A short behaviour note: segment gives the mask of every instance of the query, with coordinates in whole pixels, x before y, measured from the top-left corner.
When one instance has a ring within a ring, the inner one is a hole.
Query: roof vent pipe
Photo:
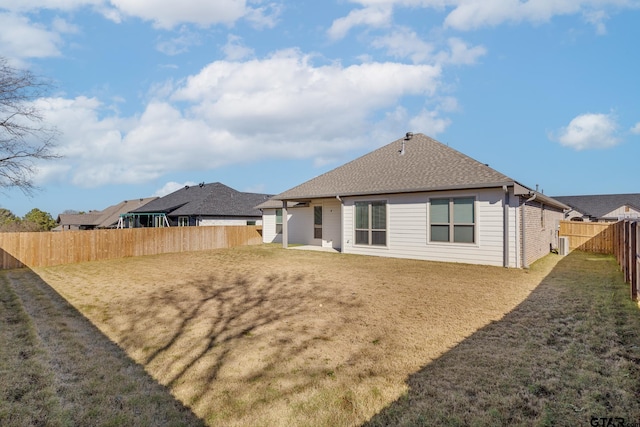
[[[400,155],[404,155],[405,153],[405,142],[410,140],[413,136],[413,133],[408,131],[402,141],[402,146],[400,151],[399,152]]]

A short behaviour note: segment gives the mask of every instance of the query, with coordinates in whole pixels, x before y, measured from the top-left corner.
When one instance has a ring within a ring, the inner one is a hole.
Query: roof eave
[[[273,196],[273,200],[288,201],[306,201],[316,199],[321,199],[341,197],[372,196],[391,194],[401,194],[412,193],[433,192],[459,190],[464,190],[490,188],[500,188],[504,186],[511,187],[515,185],[515,181],[503,181],[501,182],[484,183],[474,184],[467,184],[431,187],[423,187],[406,189],[394,190],[367,191],[361,192],[331,193],[324,194],[306,195],[288,197],[280,195]]]

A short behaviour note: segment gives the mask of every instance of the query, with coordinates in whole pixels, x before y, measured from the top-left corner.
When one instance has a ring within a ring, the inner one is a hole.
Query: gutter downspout
[[[522,216],[521,214],[522,220],[522,256],[523,268],[528,269],[529,267],[526,256],[526,231],[525,210],[526,204],[536,199],[538,193],[534,193],[533,196],[525,201],[522,206]]]
[[[287,206],[287,202],[286,200],[281,203],[283,203],[282,208],[282,247],[285,249],[289,248],[288,247],[288,217]]]
[[[343,205],[343,201],[339,195],[336,195],[336,199],[340,202],[340,252],[343,252],[345,247],[344,234],[343,229],[344,231],[344,224]]]
[[[508,268],[509,266],[509,190],[507,186],[503,185],[503,190],[505,194],[503,204],[503,267]]]

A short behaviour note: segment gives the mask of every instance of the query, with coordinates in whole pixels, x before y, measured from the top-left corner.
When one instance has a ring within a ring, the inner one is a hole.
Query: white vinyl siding
[[[226,218],[218,217],[204,217],[197,219],[196,224],[199,226],[232,226],[247,225],[248,221],[254,221],[258,225],[262,224],[260,219],[245,217],[230,217]]]
[[[290,208],[287,211],[289,219],[288,220],[289,244],[296,245],[320,245],[324,247],[332,247],[338,250],[341,246],[340,233],[340,201],[333,199],[319,200],[310,206]],[[276,234],[276,209],[263,209],[263,218],[262,241],[266,243],[282,243],[282,234]],[[314,206],[322,206],[322,239],[314,239],[315,225]]]
[[[348,253],[451,262],[456,262],[502,266],[504,258],[503,250],[504,192],[500,189],[485,189],[471,192],[463,191],[385,195],[387,202],[387,247],[356,245],[354,241],[355,235],[355,202],[371,200],[365,197],[344,197],[343,216],[343,237],[345,244],[341,251]],[[475,198],[475,243],[433,242],[428,240],[428,212],[429,200],[436,198]],[[512,206],[509,210],[509,256],[510,266],[516,267],[517,240],[516,208]]]

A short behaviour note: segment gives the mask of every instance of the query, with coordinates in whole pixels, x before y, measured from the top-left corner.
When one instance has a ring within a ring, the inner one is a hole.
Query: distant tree
[[[62,212],[62,214],[78,214],[79,212],[79,211],[71,209],[67,209]]]
[[[0,232],[11,232],[30,231],[34,231],[37,226],[36,224],[25,224],[23,220],[15,215],[9,210],[4,208],[0,208]]]
[[[56,221],[52,217],[48,212],[44,212],[37,208],[34,208],[25,215],[23,219],[23,223],[28,223],[35,224],[35,230],[27,230],[30,231],[49,231],[57,225]],[[25,228],[34,228],[28,224],[24,224]]]
[[[5,188],[17,187],[26,194],[31,194],[35,188],[32,179],[35,172],[35,161],[51,159],[60,157],[52,152],[58,132],[55,128],[45,125],[41,111],[35,106],[34,101],[46,95],[51,87],[49,83],[37,77],[27,70],[21,70],[10,66],[6,58],[0,57],[0,187]]]
[[[19,221],[19,218],[9,210],[5,208],[0,208],[0,227],[4,225],[12,222]]]

